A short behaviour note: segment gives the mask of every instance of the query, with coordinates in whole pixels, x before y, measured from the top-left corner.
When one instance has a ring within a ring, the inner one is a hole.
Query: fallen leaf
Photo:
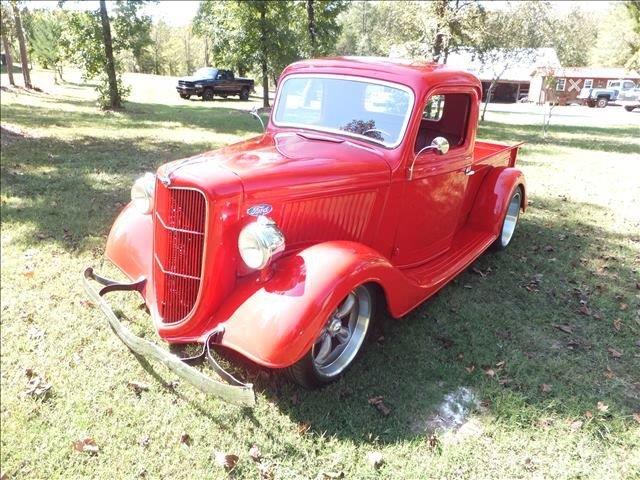
[[[569,334],[573,333],[573,328],[571,325],[565,324],[562,325],[554,324],[553,327],[565,333]]]
[[[635,343],[636,347],[640,348],[640,340],[637,340]]]
[[[602,320],[602,315],[599,313],[593,313],[592,316],[595,320]]]
[[[128,381],[127,385],[139,398],[143,391],[148,391],[150,387],[146,384],[141,382],[135,381]]]
[[[617,331],[619,332],[621,329],[623,325],[622,321],[619,319],[615,319],[613,322],[613,328]]]
[[[466,284],[462,286],[464,287],[462,288],[471,289],[472,289],[472,286],[470,284]]]
[[[583,423],[581,420],[576,420],[572,422],[571,421],[570,427],[572,431],[576,431],[580,429],[582,427]]]
[[[435,449],[439,447],[440,442],[438,438],[435,434],[433,434],[429,436],[427,440],[427,444],[430,449]]]
[[[473,364],[469,364],[465,369],[468,373],[472,373],[475,369],[475,365]]]
[[[253,461],[258,462],[260,461],[261,457],[261,452],[257,445],[253,445],[250,449],[249,451],[249,455]]]
[[[75,451],[82,453],[97,454],[99,450],[99,448],[95,442],[92,437],[86,437],[83,439],[73,442],[73,447]]]
[[[597,408],[600,412],[604,413],[608,411],[609,406],[605,404],[601,401],[598,401],[597,404]]]
[[[636,289],[640,290],[640,281],[639,281],[637,282],[636,283]]]
[[[495,366],[499,369],[499,370],[504,368],[505,364],[505,361],[501,361],[497,363],[496,364]]]
[[[382,465],[383,461],[383,456],[381,452],[375,451],[373,452],[369,452],[367,455],[367,461],[372,467],[377,469],[378,468]]]
[[[625,310],[627,310],[628,306],[626,303],[620,303],[619,308],[624,311]]]
[[[183,432],[180,437],[180,443],[185,445],[190,446],[192,442],[192,440],[189,434],[185,432]]]
[[[456,358],[458,361],[462,361],[464,358],[464,353],[461,352],[457,354]]]
[[[391,413],[391,411],[389,407],[385,405],[383,396],[377,396],[375,397],[369,398],[368,403],[373,406],[377,409],[379,413],[386,417],[387,416]]]
[[[542,383],[544,384],[540,384],[539,389],[544,393],[549,393],[552,389],[551,385]]]
[[[140,438],[138,443],[139,443],[140,446],[145,448],[149,445],[150,441],[150,439],[149,435],[145,435]]]
[[[492,368],[488,367],[489,368],[483,368],[484,374],[492,378],[495,376],[495,372]]]
[[[593,413],[590,411],[586,411],[585,413],[585,417],[589,419],[591,419],[593,417]]]
[[[274,473],[273,473],[271,465],[260,464],[259,463],[258,468],[260,475],[260,479],[263,480],[273,480],[275,477]]]
[[[96,308],[95,307],[95,306],[91,301],[82,299],[80,302],[80,305],[85,308],[90,309]]]
[[[482,272],[479,268],[475,267],[472,268],[473,273],[475,273],[479,275],[483,278],[487,277],[486,276],[486,273]]]
[[[547,252],[552,252],[554,251],[554,247],[550,245],[546,245],[544,248],[544,251]]]
[[[499,380],[499,384],[503,386],[506,385],[507,385],[513,382],[513,379],[511,378],[502,378]]]
[[[214,457],[215,462],[218,466],[223,468],[228,471],[232,470],[236,465],[239,459],[238,455],[232,454],[227,454],[217,451],[219,452],[215,452]]]
[[[615,376],[613,371],[608,367],[607,367],[604,373],[604,376],[609,379],[611,379]]]
[[[638,412],[634,412],[633,414],[633,418],[634,418],[636,422],[640,423],[640,411]]]
[[[608,350],[612,358],[617,359],[622,357],[622,352],[610,347]]]
[[[35,272],[32,266],[25,266],[25,268],[22,273],[24,277],[31,278],[33,277]]]
[[[25,372],[29,380],[25,388],[25,394],[31,396],[39,398],[44,398],[48,393],[52,386],[47,382],[45,378],[37,374],[31,369],[27,368]]]
[[[298,431],[300,435],[307,433],[311,427],[311,423],[306,421],[298,424]]]
[[[582,303],[577,312],[581,314],[581,315],[590,316],[592,313],[591,309],[588,307],[586,303]]]

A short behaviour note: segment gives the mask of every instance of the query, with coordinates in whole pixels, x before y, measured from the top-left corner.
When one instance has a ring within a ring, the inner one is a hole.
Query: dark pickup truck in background
[[[241,100],[248,100],[250,92],[254,91],[254,81],[251,79],[235,77],[233,72],[229,70],[225,70],[209,67],[204,67],[196,71],[193,76],[180,78],[176,88],[181,98],[188,99],[192,96],[198,96],[207,101],[212,100],[215,95],[225,98],[230,95],[239,95]]]

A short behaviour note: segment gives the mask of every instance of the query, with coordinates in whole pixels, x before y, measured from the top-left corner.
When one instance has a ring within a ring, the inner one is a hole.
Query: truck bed
[[[508,145],[499,143],[477,140],[476,139],[473,156],[473,163],[476,164],[481,163],[486,164],[490,164],[494,166],[506,165],[511,167],[515,165],[518,151],[523,142],[513,145]]]

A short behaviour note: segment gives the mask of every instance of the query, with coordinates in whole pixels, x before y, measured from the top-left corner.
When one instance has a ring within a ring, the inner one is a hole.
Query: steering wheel
[[[385,136],[389,138],[391,138],[391,134],[383,130],[376,128],[372,128],[363,132],[363,135],[365,135],[369,132],[379,132],[383,137]]]

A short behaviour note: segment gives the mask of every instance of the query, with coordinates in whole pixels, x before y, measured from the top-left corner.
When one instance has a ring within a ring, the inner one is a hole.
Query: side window
[[[423,110],[421,122],[414,149],[416,153],[432,143],[433,139],[437,137],[443,137],[449,142],[450,150],[462,146],[465,142],[471,103],[471,95],[464,93],[446,93],[432,96],[428,99]]]
[[[566,78],[558,78],[556,83],[555,90],[558,91],[565,91]]]
[[[592,88],[593,84],[593,79],[585,79],[584,82],[584,88]]]

